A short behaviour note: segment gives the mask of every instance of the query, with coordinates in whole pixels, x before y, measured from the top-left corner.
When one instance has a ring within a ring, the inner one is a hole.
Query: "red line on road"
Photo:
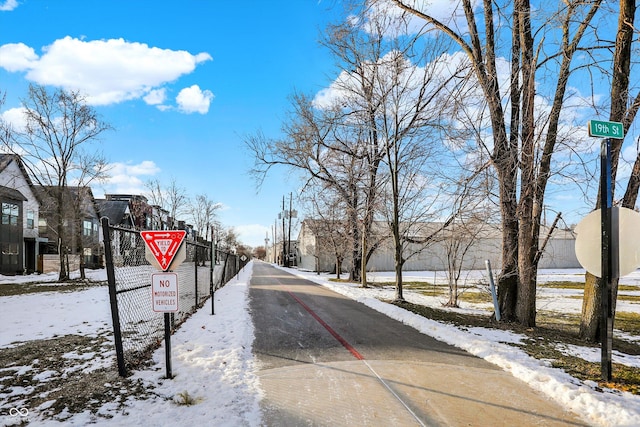
[[[341,336],[334,330],[323,320],[308,306],[299,298],[295,294],[290,291],[287,291],[303,308],[323,326],[326,330],[348,350],[356,359],[360,360],[364,360],[364,357],[352,346]]]

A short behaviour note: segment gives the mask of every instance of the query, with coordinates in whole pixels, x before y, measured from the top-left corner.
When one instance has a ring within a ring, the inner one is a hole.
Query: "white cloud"
[[[152,90],[143,98],[146,103],[150,105],[158,105],[163,104],[166,98],[166,89],[162,88],[160,89],[156,89]]]
[[[25,111],[23,107],[17,108],[12,108],[2,112],[0,115],[0,120],[10,125],[14,130],[18,131],[22,131],[26,128]]]
[[[0,11],[11,11],[17,8],[18,4],[17,0],[4,0],[6,1],[0,3]]]
[[[37,64],[38,56],[32,48],[22,43],[11,43],[0,46],[0,66],[10,72],[23,71],[29,70]]]
[[[130,42],[120,39],[86,41],[67,36],[43,48],[43,55],[38,58],[33,49],[23,44],[9,44],[0,46],[0,66],[10,71],[26,71],[26,79],[39,84],[61,87],[67,90],[78,90],[87,96],[87,101],[94,105],[106,105],[133,99],[138,99],[151,95],[151,99],[157,99],[158,93],[150,94],[164,84],[174,81],[183,75],[193,72],[198,64],[212,59],[208,53],[200,53],[195,55],[183,50],[178,51],[151,47],[144,43]]]
[[[145,160],[137,164],[123,163],[119,162],[110,164],[108,168],[108,173],[109,177],[102,184],[102,189],[105,194],[141,194],[145,192],[145,182],[154,175],[160,173],[161,169],[152,161]]]
[[[373,21],[385,20],[389,25],[388,32],[397,34],[406,32],[414,34],[424,29],[425,23],[423,19],[412,15],[403,17],[404,12],[390,0],[369,0],[370,7],[367,12],[367,22],[364,23],[364,29],[368,31],[373,31],[375,27],[370,23]],[[455,28],[463,34],[466,30],[467,26],[460,0],[410,0],[403,2],[415,9],[424,13],[453,28]],[[472,0],[471,5],[474,10],[478,5],[480,0]]]
[[[239,241],[247,245],[254,247],[261,246],[265,246],[265,238],[270,231],[270,228],[266,226],[258,224],[250,224],[246,225],[241,225],[232,227],[237,234]]]
[[[198,85],[194,85],[192,86],[181,90],[176,99],[180,111],[187,113],[192,113],[196,112],[202,114],[207,114],[211,102],[214,97],[213,93],[211,91],[207,90],[202,91]]]

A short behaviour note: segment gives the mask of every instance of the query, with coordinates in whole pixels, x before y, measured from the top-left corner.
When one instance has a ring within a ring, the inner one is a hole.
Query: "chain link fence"
[[[165,329],[163,313],[153,311],[151,286],[152,274],[160,272],[145,257],[145,244],[138,231],[110,225],[107,218],[102,218],[106,265],[115,343],[119,374],[124,377],[132,370],[148,362],[153,351],[159,347],[165,335]],[[237,255],[215,250],[212,246],[184,240],[186,258],[174,271],[178,277],[178,311],[171,314],[171,332],[175,331],[190,315],[203,306],[207,299],[213,296],[214,292],[235,276],[244,264]]]

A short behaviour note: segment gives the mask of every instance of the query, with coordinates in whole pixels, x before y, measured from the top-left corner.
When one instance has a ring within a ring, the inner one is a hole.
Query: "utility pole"
[[[283,266],[288,267],[288,262],[286,253],[285,228],[285,197],[283,194],[282,205],[282,209],[281,213],[282,217],[282,255],[283,253],[282,264]]]
[[[288,226],[287,249],[287,266],[290,266],[291,243],[291,232],[292,210],[292,194],[290,191],[290,201],[288,214],[289,222]]]
[[[269,245],[269,232],[268,229],[265,233],[265,243],[264,247],[265,251],[265,261],[268,261]]]

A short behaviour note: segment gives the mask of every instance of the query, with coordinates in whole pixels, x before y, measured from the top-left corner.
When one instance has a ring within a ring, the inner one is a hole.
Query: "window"
[[[91,258],[92,252],[91,248],[83,248],[83,256],[84,260],[83,260],[85,265],[89,264],[91,262]]]
[[[35,223],[35,212],[32,210],[28,210],[27,213],[27,228],[30,229],[34,229]]]
[[[14,203],[6,202],[2,202],[2,224],[5,225],[18,226],[19,210],[19,205]]]
[[[39,234],[46,234],[47,232],[47,222],[46,218],[40,217],[39,216],[38,223],[38,230]]]
[[[92,236],[93,225],[91,221],[89,220],[84,220],[83,223],[83,236]]]
[[[1,252],[0,252],[3,264],[8,265],[14,266],[18,265],[19,247],[17,243],[4,243],[2,245]]]

